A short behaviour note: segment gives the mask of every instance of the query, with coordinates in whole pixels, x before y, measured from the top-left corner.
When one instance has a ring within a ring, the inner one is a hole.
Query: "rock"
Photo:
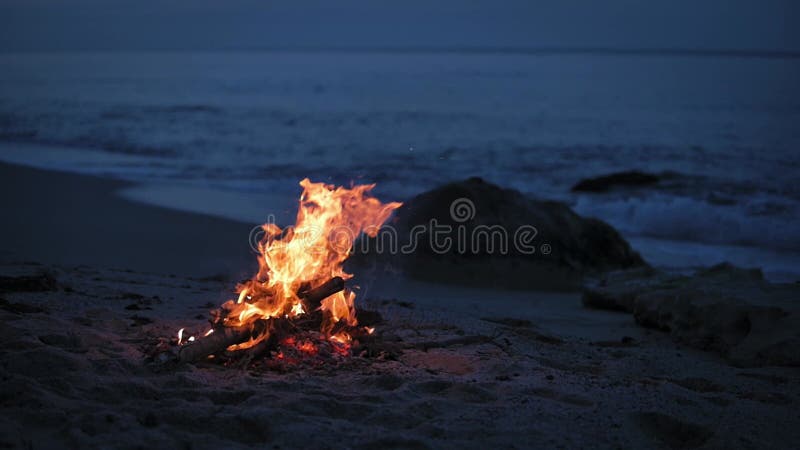
[[[678,341],[697,348],[719,352],[735,365],[749,367],[768,365],[800,366],[800,305],[796,302],[800,294],[800,284],[772,284],[764,280],[760,270],[738,268],[726,263],[699,271],[691,276],[669,274],[651,269],[626,271],[609,274],[602,280],[588,284],[584,289],[583,302],[585,306],[630,312],[639,324],[668,332]]]
[[[619,187],[629,188],[646,186],[656,184],[660,181],[660,177],[656,175],[633,170],[634,171],[627,171],[614,173],[602,176],[584,179],[580,181],[570,189],[574,192],[594,192],[592,193],[606,192],[614,188]]]
[[[499,187],[476,177],[445,185],[414,197],[397,210],[393,222],[383,228],[376,238],[362,240],[356,256],[357,261],[389,264],[416,278],[470,285],[505,288],[578,289],[585,275],[620,269],[646,266],[645,262],[611,226],[599,220],[579,216],[563,203],[529,198],[518,191]],[[396,239],[394,252],[391,239]]]

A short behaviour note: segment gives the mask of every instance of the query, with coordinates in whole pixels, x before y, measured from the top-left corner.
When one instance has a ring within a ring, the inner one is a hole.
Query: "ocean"
[[[445,182],[476,176],[538,197],[565,201],[579,213],[611,222],[653,265],[678,270],[727,261],[750,267],[762,267],[771,280],[800,280],[800,59],[789,55],[616,52],[274,51],[213,52],[0,53],[0,160],[40,167],[106,176],[142,183],[123,194],[136,200],[259,224],[274,209],[288,209],[274,198],[296,198],[301,178],[340,184],[377,182],[376,195],[385,200],[402,200]],[[634,169],[660,174],[664,180],[655,187],[604,194],[571,194],[570,187],[583,178]]]

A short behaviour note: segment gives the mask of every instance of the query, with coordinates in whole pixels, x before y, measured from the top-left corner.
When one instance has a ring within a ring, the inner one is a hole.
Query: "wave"
[[[574,206],[578,214],[600,218],[608,222],[623,233],[629,235],[709,243],[742,245],[800,251],[800,229],[797,225],[798,217],[798,205],[783,204],[781,208],[775,208],[772,202],[758,197],[744,199],[737,204],[715,204],[693,198],[655,194],[647,197],[631,197],[600,200],[586,196],[579,197]]]

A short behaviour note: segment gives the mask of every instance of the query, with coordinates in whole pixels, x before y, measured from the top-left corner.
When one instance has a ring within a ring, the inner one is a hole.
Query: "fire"
[[[281,229],[272,223],[263,225],[264,236],[258,247],[259,270],[252,279],[237,286],[237,299],[226,302],[223,307],[227,312],[222,324],[233,327],[246,325],[260,319],[280,317],[295,318],[309,311],[299,293],[339,276],[346,280],[353,277],[342,269],[343,264],[350,254],[353,242],[362,233],[374,237],[393,211],[402,205],[397,202],[383,203],[369,194],[375,185],[359,185],[349,188],[337,187],[304,179],[299,183],[303,189],[294,226]],[[356,326],[355,307],[355,292],[346,289],[322,300],[320,308],[324,314],[321,332],[329,334],[336,323],[342,321],[351,326]],[[236,346],[230,350],[254,346],[260,338]],[[335,335],[337,341],[343,337]]]
[[[294,337],[289,337],[283,340],[282,345],[286,346],[290,346],[301,352],[306,354],[313,355],[317,354],[318,350],[317,346],[310,340],[305,339],[298,342]]]

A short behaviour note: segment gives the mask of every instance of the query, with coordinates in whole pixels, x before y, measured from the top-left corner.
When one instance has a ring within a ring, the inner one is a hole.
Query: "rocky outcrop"
[[[764,280],[759,269],[740,269],[727,263],[699,271],[691,276],[670,274],[650,269],[625,271],[609,274],[601,280],[587,285],[584,291],[583,300],[585,306],[631,312],[639,324],[669,332],[677,341],[697,348],[715,351],[723,355],[734,365],[747,366],[779,365],[786,366],[800,366],[800,284],[772,284]]]
[[[502,188],[477,178],[471,178],[463,181],[451,183],[412,198],[398,210],[392,223],[375,239],[366,240],[363,252],[378,262],[390,264],[414,277],[472,285],[510,288],[569,289],[579,288],[585,275],[620,269],[646,266],[645,262],[611,226],[599,220],[579,216],[563,203],[532,199],[515,190]],[[396,233],[398,240],[397,252],[388,251],[389,233]]]
[[[652,185],[657,184],[660,180],[659,176],[634,170],[614,173],[602,176],[584,179],[574,185],[571,189],[574,192],[591,192],[593,193],[606,192],[615,188],[632,188]]]

